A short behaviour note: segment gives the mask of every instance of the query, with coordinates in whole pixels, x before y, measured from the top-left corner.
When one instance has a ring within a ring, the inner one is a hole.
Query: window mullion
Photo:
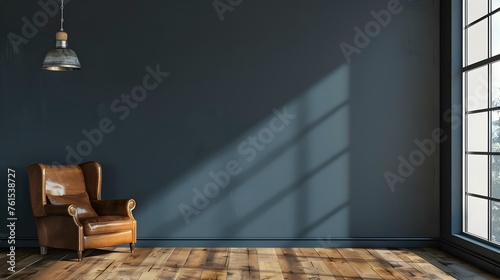
[[[492,0],[488,0],[488,10],[490,13],[487,18],[488,22],[488,57],[492,57],[493,52],[492,48],[493,44],[492,39],[492,18],[491,14],[492,6]],[[488,66],[488,86],[487,90],[488,96],[488,106],[490,109],[493,105],[492,98],[492,66],[491,62]],[[489,110],[488,140],[488,144],[489,152],[493,152],[492,142],[493,132],[492,133],[493,127],[493,112]],[[488,186],[487,190],[488,198],[492,196],[491,190],[492,186],[492,167],[491,165],[493,157],[492,155],[488,155]],[[489,199],[487,200],[488,210],[487,216],[488,218],[487,222],[488,228],[488,234],[487,238],[490,242],[492,239],[491,214],[491,200]]]

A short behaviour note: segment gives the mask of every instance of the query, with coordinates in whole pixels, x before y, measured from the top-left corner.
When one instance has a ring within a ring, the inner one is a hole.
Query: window
[[[463,178],[463,232],[489,242],[500,245],[500,0],[463,0],[463,87],[464,120],[463,141]]]

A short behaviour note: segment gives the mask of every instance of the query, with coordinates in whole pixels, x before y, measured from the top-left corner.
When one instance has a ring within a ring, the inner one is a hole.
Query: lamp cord
[[[64,19],[64,0],[61,0],[61,7],[60,5],[61,13],[61,26],[60,31],[64,31],[63,25]]]

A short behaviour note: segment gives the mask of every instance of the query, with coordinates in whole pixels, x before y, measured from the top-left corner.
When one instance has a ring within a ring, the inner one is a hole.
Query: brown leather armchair
[[[97,248],[129,243],[131,252],[133,252],[136,241],[136,221],[132,215],[132,211],[137,203],[133,199],[113,200],[101,200],[102,167],[98,162],[89,162],[78,165],[56,165],[34,164],[28,167],[30,195],[32,211],[35,218],[41,254],[47,254],[47,247],[76,250],[81,262],[83,249]]]

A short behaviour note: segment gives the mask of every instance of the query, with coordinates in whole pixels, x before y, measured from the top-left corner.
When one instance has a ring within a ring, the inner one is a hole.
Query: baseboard
[[[362,247],[367,248],[399,248],[438,247],[438,238],[431,237],[427,238],[335,238],[330,237],[326,238],[249,238],[233,239],[211,238],[138,238],[137,243],[137,247],[327,247],[347,247],[358,248]],[[16,247],[37,247],[38,244],[36,239],[16,239]],[[0,247],[7,247],[6,240],[0,240]]]
[[[138,245],[146,247],[354,247],[380,248],[385,247],[438,247],[438,238],[279,238],[225,239],[211,239],[187,238],[177,239],[173,238],[171,239],[142,239],[138,240]]]

